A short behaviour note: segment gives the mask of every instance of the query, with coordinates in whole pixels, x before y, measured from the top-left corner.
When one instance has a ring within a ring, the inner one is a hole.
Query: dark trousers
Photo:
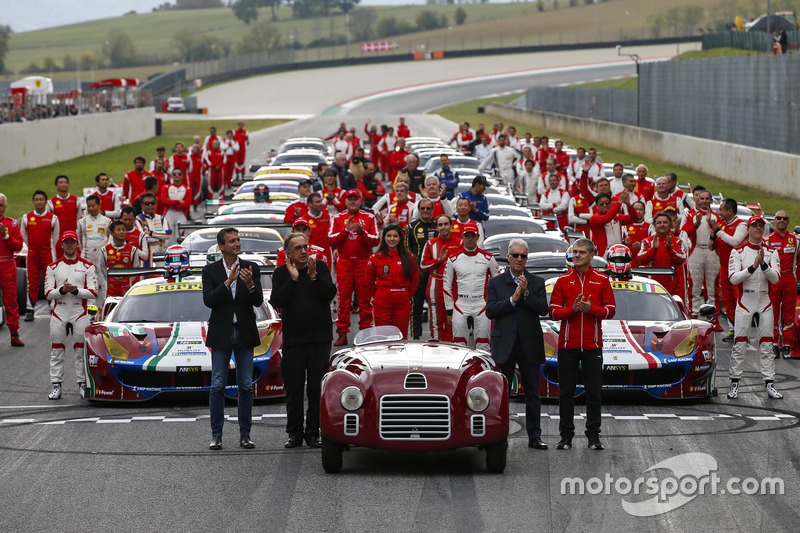
[[[287,432],[290,437],[319,436],[319,423],[321,384],[321,380],[327,369],[331,350],[331,341],[306,344],[291,346],[284,346],[282,354],[282,373],[285,389],[287,420]],[[304,427],[303,408],[304,400],[303,393],[306,386],[308,402]]]
[[[429,272],[420,272],[419,283],[417,288],[412,298],[411,305],[411,326],[410,337],[413,339],[419,339],[423,333],[422,326],[423,305],[424,305],[429,276]],[[429,321],[431,314],[429,311]]]
[[[561,437],[571,439],[575,434],[574,415],[574,396],[578,375],[579,363],[583,377],[587,414],[585,435],[590,438],[599,437],[601,429],[601,394],[603,365],[602,348],[592,350],[558,349],[558,373],[560,394],[559,399],[559,414],[560,418],[559,427]]]
[[[510,387],[513,381],[515,372],[515,365],[519,365],[521,382],[525,393],[526,413],[526,429],[529,439],[540,438],[541,434],[540,420],[541,416],[541,401],[539,391],[540,365],[534,359],[533,354],[523,352],[518,340],[516,340],[508,359],[500,365],[501,371],[506,377]]]

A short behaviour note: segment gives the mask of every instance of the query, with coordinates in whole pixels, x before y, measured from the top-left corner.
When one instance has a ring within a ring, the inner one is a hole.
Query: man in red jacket
[[[56,215],[47,210],[47,196],[44,191],[38,190],[33,193],[33,202],[34,210],[23,216],[20,222],[20,231],[23,239],[28,245],[26,264],[28,279],[28,292],[29,296],[27,313],[25,318],[25,322],[34,321],[34,312],[40,288],[47,266],[56,260],[55,251],[60,232],[59,221]]]
[[[549,307],[552,318],[561,321],[558,344],[559,408],[559,430],[562,437],[556,448],[560,450],[571,449],[575,429],[574,420],[574,394],[580,365],[583,375],[587,410],[586,431],[589,449],[602,451],[604,447],[599,438],[601,427],[601,394],[603,366],[603,352],[602,320],[614,318],[616,308],[614,295],[608,277],[591,268],[591,262],[596,250],[591,240],[580,238],[572,246],[574,268],[557,280],[553,288]]]
[[[360,193],[357,189],[350,189],[345,195],[347,209],[333,217],[329,235],[330,245],[337,250],[336,273],[338,292],[338,314],[336,325],[339,336],[334,345],[339,346],[347,345],[348,340],[347,335],[349,331],[352,306],[352,295],[355,288],[359,309],[359,328],[364,329],[372,326],[372,305],[370,299],[371,292],[366,284],[366,266],[373,249],[380,241],[376,220],[373,214],[360,210],[362,201]]]
[[[144,169],[146,161],[143,156],[137,156],[134,160],[134,169],[126,173],[123,182],[123,195],[131,202],[136,198],[145,192],[144,180],[149,174],[149,172],[145,172]],[[71,230],[75,228],[67,228]]]
[[[60,237],[66,231],[76,231],[81,209],[79,198],[69,192],[70,183],[69,178],[65,175],[58,175],[55,180],[55,186],[58,193],[50,199],[47,204],[47,209],[58,217],[60,235],[56,247],[56,259],[60,257],[63,252],[60,241]]]
[[[17,220],[4,216],[7,204],[7,197],[0,192],[0,290],[4,296],[4,305],[7,316],[7,323],[10,334],[11,347],[23,347],[24,343],[20,340],[18,332],[19,326],[19,319],[17,295],[17,279],[16,266],[14,254],[22,249],[23,241]]]
[[[672,267],[676,270],[673,276],[652,276],[654,280],[662,284],[672,295],[681,297],[687,309],[691,307],[687,294],[687,281],[684,274],[687,252],[681,239],[672,234],[672,219],[668,214],[661,212],[654,215],[653,222],[655,234],[645,238],[642,242],[640,251],[635,262],[635,266]]]
[[[783,349],[783,357],[789,357],[789,348],[794,338],[795,329],[794,321],[797,280],[795,276],[795,267],[798,245],[798,234],[788,231],[789,223],[789,216],[786,211],[781,210],[775,213],[775,231],[764,238],[764,242],[773,250],[778,253],[780,263],[779,282],[770,285],[770,298],[772,303],[774,316],[774,343],[777,347],[780,339]]]

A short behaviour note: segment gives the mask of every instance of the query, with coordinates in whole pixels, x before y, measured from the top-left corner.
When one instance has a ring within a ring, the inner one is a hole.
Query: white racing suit
[[[449,313],[452,309],[453,342],[467,344],[469,332],[468,318],[473,317],[473,334],[477,349],[490,350],[490,321],[486,316],[487,290],[489,278],[499,275],[498,265],[492,255],[478,248],[471,252],[462,248],[457,254],[449,257],[445,267],[444,286],[443,294],[445,306]]]
[[[50,361],[50,382],[61,383],[64,378],[64,370],[65,352],[72,352],[78,383],[86,382],[83,362],[84,340],[84,332],[89,322],[87,307],[87,300],[94,300],[97,295],[97,277],[94,265],[79,256],[72,261],[63,257],[47,267],[45,282],[45,293],[48,301],[52,301],[53,309],[50,324],[51,352]],[[78,294],[61,294],[60,290],[67,281],[78,288]]]
[[[84,259],[96,265],[99,263],[104,253],[104,249],[109,240],[109,233],[108,229],[112,220],[104,215],[98,215],[96,218],[88,214],[78,221],[77,230],[79,238],[80,248],[80,256]],[[97,293],[97,297],[88,303],[95,304],[100,307],[104,300],[106,292],[106,280],[104,276],[98,279]]]
[[[734,333],[735,337],[731,355],[730,377],[733,381],[742,377],[742,366],[747,346],[751,323],[756,326],[761,363],[761,372],[765,382],[774,380],[775,368],[772,348],[773,342],[773,324],[774,320],[769,291],[769,284],[778,282],[780,267],[778,253],[764,246],[764,265],[769,265],[765,268],[757,268],[751,272],[754,261],[760,247],[747,242],[731,251],[728,269],[731,283],[737,296],[737,303],[735,312]]]

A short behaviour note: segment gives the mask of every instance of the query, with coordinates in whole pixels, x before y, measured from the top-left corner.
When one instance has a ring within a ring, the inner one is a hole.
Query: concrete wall
[[[0,125],[0,176],[24,169],[39,167],[85,155],[93,154],[124,144],[145,140],[155,135],[155,109],[150,107],[128,110],[57,118],[35,122],[4,124]]]
[[[488,103],[485,109],[485,113],[496,115],[515,122],[533,126],[542,130],[587,139],[594,139],[605,146],[641,155],[648,158],[689,168],[713,177],[800,200],[800,185],[797,178],[800,173],[800,156],[729,143],[601,121],[596,121],[499,104]]]

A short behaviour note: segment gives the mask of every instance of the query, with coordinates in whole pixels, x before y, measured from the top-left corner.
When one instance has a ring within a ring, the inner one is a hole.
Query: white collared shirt
[[[229,269],[224,259],[222,259],[223,265],[227,278],[229,278],[232,270],[235,266],[239,264],[239,258],[237,258]],[[230,290],[233,298],[235,299],[238,280],[239,279],[235,279],[230,285]],[[233,323],[237,322],[235,312],[233,318]]]

